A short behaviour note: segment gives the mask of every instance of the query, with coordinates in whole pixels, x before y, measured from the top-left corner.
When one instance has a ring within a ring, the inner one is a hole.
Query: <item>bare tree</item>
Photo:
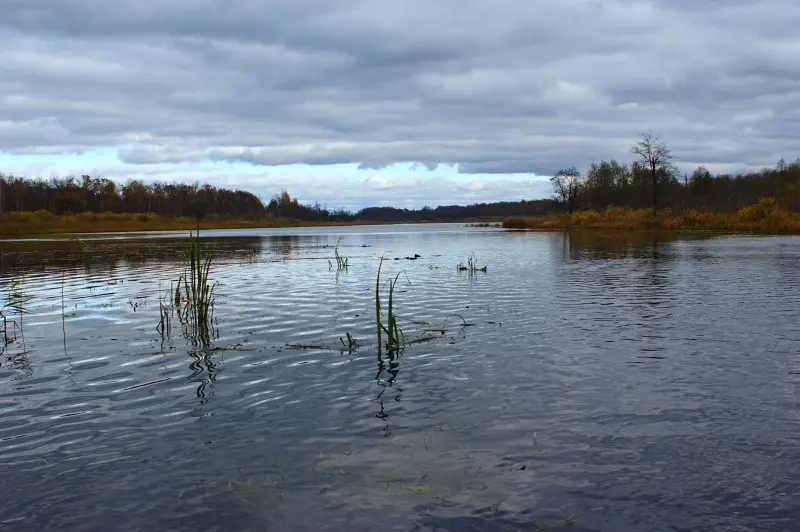
[[[664,172],[669,172],[673,169],[671,164],[672,154],[666,143],[650,130],[640,134],[640,140],[631,147],[631,152],[639,157],[642,163],[650,170],[652,182],[652,197],[653,215],[655,216],[657,212],[657,195],[658,175],[659,171]]]
[[[575,208],[582,178],[580,172],[574,167],[563,169],[550,179],[554,192],[554,199],[563,205],[567,211],[568,215],[568,225],[571,226],[571,216]]]

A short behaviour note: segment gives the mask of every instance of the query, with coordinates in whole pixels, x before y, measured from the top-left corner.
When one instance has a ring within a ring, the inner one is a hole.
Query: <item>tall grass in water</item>
[[[27,303],[33,298],[24,293],[22,288],[25,278],[23,273],[13,278],[6,291],[5,297],[0,308],[0,338],[3,343],[3,349],[17,340],[16,332],[18,329],[23,343],[23,351],[25,351],[23,321],[23,316],[28,312],[27,307]]]
[[[487,272],[487,266],[478,266],[477,258],[473,252],[469,257],[466,265],[459,263],[457,267],[457,271],[468,271],[469,273],[482,272]]]
[[[348,258],[340,255],[338,251],[339,243],[341,240],[341,236],[337,241],[334,251],[335,251],[335,256],[337,271],[338,272],[348,269]],[[332,269],[333,265],[329,259],[329,268]]]
[[[171,297],[173,293],[172,282],[170,286],[170,290],[166,292],[162,292],[161,287],[159,282],[159,309],[160,319],[157,329],[162,336],[162,340],[166,340],[171,336],[172,324],[172,317],[174,313],[174,308]]]
[[[208,282],[215,251],[213,247],[202,246],[198,229],[197,233],[189,232],[189,250],[185,271],[178,280],[174,293],[174,303],[179,318],[189,334],[200,343],[203,348],[211,344],[211,327],[215,302],[214,291],[217,284]],[[162,321],[164,316],[162,309]]]
[[[385,325],[382,319],[381,298],[381,269],[385,259],[382,255],[380,261],[376,281],[376,327],[379,353],[381,352],[383,345],[382,337],[384,332],[387,335],[386,348],[388,352],[392,352],[402,348],[406,345],[406,337],[402,330],[398,326],[396,314],[394,312],[394,292],[400,277],[404,272],[399,272],[394,278],[387,281],[389,288],[387,314],[387,319]]]

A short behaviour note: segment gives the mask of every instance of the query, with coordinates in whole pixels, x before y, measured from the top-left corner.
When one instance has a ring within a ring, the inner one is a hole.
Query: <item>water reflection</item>
[[[384,422],[384,428],[382,429],[384,437],[390,437],[392,432],[389,425],[389,419],[390,415],[387,408],[387,403],[396,402],[400,401],[403,389],[395,386],[400,371],[399,364],[401,352],[397,350],[389,350],[384,354],[378,352],[378,371],[375,377],[376,383],[381,389],[376,399],[379,405],[379,411],[375,416]]]
[[[574,231],[550,234],[551,249],[564,259],[577,260],[616,259],[649,259],[660,260],[671,256],[660,251],[660,247],[672,243],[695,240],[701,240],[708,237],[697,235],[685,235],[678,233],[635,232],[623,231]]]
[[[196,391],[197,397],[200,401],[200,405],[204,405],[213,397],[214,393],[213,389],[219,370],[218,363],[215,361],[210,353],[189,353],[192,360],[189,366],[191,373],[188,378],[189,381],[198,384]]]
[[[300,245],[300,237],[296,235],[278,235],[272,237],[269,239],[270,249],[272,252],[280,256],[284,259],[291,258],[295,256]]]
[[[798,529],[787,473],[797,461],[795,398],[787,356],[798,342],[798,239],[723,239],[688,241],[642,235],[488,233],[438,234],[419,227],[401,234],[372,233],[346,243],[352,260],[346,274],[336,278],[323,257],[332,255],[338,232],[281,239],[256,237],[221,241],[211,280],[221,280],[218,310],[208,330],[185,329],[176,315],[171,330],[156,328],[167,282],[182,272],[183,240],[163,238],[164,252],[143,245],[140,252],[126,253],[135,240],[117,242],[100,252],[78,249],[75,243],[48,243],[75,260],[19,246],[12,254],[50,261],[28,278],[35,297],[25,321],[27,350],[15,342],[0,366],[0,482],[5,494],[0,521],[23,529],[107,529],[110,519],[122,529],[202,529],[409,530],[409,519],[424,513],[453,520],[448,527],[557,523],[573,513],[586,529],[618,531],[744,529],[777,531]],[[393,275],[404,269],[413,283],[413,293],[396,300],[400,325],[411,333],[405,350],[388,350],[375,359],[376,345],[358,346],[353,338],[373,339],[377,261],[383,250],[399,257],[420,253],[419,260],[389,263]],[[488,272],[473,280],[452,270],[472,252],[490,259]],[[231,479],[248,485],[246,510],[222,492]],[[115,268],[112,278],[100,270],[80,271],[89,256]],[[262,252],[288,258],[284,261],[263,260]],[[353,247],[364,242],[371,248],[354,255]],[[308,348],[289,349],[286,341],[302,343]]]
[[[182,264],[186,260],[187,250],[187,241],[184,237],[153,240],[142,239],[124,240],[83,240],[79,239],[48,241],[14,242],[0,241],[0,280],[5,276],[11,277],[20,272],[29,273],[54,271],[58,272],[80,270],[87,274],[107,273],[113,274],[124,268],[141,268],[148,265]],[[216,248],[216,257],[219,262],[247,264],[257,261],[261,256],[263,249],[263,237],[237,237],[222,239],[212,239]]]

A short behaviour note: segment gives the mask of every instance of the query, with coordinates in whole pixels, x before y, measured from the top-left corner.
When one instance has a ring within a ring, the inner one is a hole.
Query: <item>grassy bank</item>
[[[40,234],[153,231],[200,229],[228,229],[286,227],[301,225],[322,225],[317,222],[303,222],[296,220],[269,216],[256,220],[213,216],[200,220],[188,217],[166,217],[150,214],[108,213],[86,213],[62,215],[54,215],[47,211],[11,212],[0,216],[0,235],[13,236]]]
[[[565,214],[552,214],[543,216],[521,217],[509,217],[503,223],[503,228],[520,229],[565,229],[569,226],[574,229],[639,230],[688,231],[725,231],[775,233],[800,233],[800,213],[779,208],[774,199],[764,198],[757,204],[745,207],[735,212],[704,211],[690,210],[679,212],[664,209],[654,219],[651,209],[635,209],[610,206],[600,211],[589,210],[574,212],[570,221]]]
[[[160,231],[199,229],[229,229],[316,226],[374,225],[401,223],[431,223],[444,222],[448,220],[440,220],[429,222],[385,222],[362,220],[340,222],[312,221],[289,218],[281,218],[269,215],[258,219],[248,219],[214,216],[198,220],[188,217],[164,217],[153,214],[107,213],[86,213],[59,215],[54,215],[47,211],[42,210],[33,212],[13,212],[0,215],[0,236],[24,236],[40,234]],[[500,219],[480,219],[470,218],[459,222],[500,222]]]

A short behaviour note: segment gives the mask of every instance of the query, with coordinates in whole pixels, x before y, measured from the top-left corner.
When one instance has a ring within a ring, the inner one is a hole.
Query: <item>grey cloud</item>
[[[142,165],[206,160],[248,162],[254,165],[358,163],[364,169],[380,169],[395,163],[418,163],[431,170],[442,164],[456,165],[461,173],[552,173],[565,165],[583,167],[603,157],[629,161],[628,148],[639,131],[652,127],[668,141],[685,169],[695,164],[760,166],[795,157],[799,123],[800,64],[796,59],[800,6],[793,0],[698,2],[686,0],[637,1],[553,0],[534,3],[465,1],[272,0],[269,4],[254,0],[147,0],[112,2],[104,0],[4,0],[0,28],[0,152],[47,153],[117,147],[123,162]]]

